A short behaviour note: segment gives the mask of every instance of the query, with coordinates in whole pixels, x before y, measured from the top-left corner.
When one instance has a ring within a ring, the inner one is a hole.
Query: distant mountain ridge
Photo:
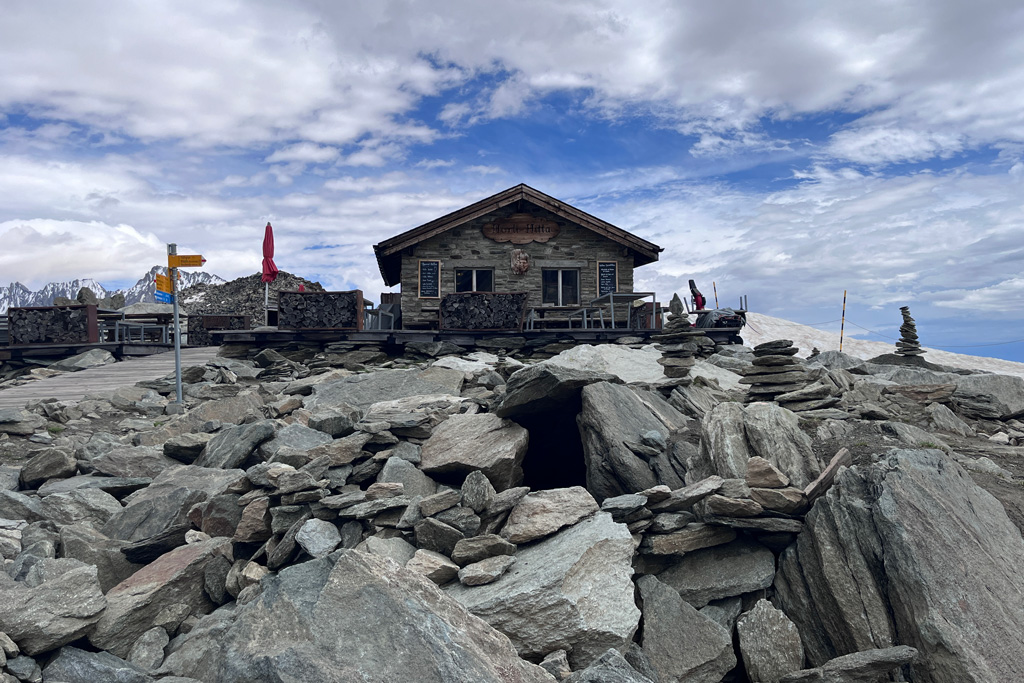
[[[7,286],[0,286],[0,314],[5,313],[9,307],[50,306],[56,296],[75,299],[80,289],[84,287],[93,291],[100,300],[120,293],[125,296],[126,305],[155,302],[155,273],[167,274],[167,267],[158,265],[153,267],[130,288],[118,290],[109,290],[96,280],[89,278],[85,278],[62,282],[52,282],[37,291],[32,291],[17,281]],[[218,285],[226,283],[224,279],[214,274],[202,271],[179,270],[180,275],[179,290],[199,284]]]

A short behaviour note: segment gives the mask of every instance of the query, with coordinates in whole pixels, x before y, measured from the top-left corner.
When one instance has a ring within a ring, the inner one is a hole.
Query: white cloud
[[[891,127],[874,126],[867,128],[857,128],[841,131],[832,136],[828,151],[833,156],[839,159],[872,165],[892,163],[924,161],[935,157],[948,158],[963,151],[966,146],[965,136],[959,134],[926,132]]]
[[[265,163],[286,162],[296,162],[318,164],[332,161],[340,156],[337,148],[306,142],[295,144],[276,150],[265,159]]]
[[[166,246],[152,234],[142,233],[128,225],[110,225],[97,221],[89,222],[35,219],[27,221],[7,221],[0,223],[0,242],[5,246],[0,252],[0,273],[5,273],[4,284],[14,281],[20,281],[31,289],[55,280],[68,280],[87,276],[102,281],[122,280],[141,277],[149,267],[162,263],[166,258]]]

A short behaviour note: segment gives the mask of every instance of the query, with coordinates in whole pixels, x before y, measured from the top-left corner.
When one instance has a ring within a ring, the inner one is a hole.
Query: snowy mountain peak
[[[84,278],[63,282],[50,282],[38,291],[33,291],[17,281],[7,286],[0,286],[0,314],[5,313],[9,307],[44,306],[51,306],[55,297],[76,298],[81,288],[85,287],[94,292],[98,299],[104,299],[119,293],[124,294],[127,305],[142,302],[150,303],[155,301],[155,273],[167,274],[167,267],[156,265],[133,286],[123,290],[108,290],[102,284],[91,278]],[[226,281],[211,272],[180,270],[179,290],[201,283],[213,285],[222,284]]]

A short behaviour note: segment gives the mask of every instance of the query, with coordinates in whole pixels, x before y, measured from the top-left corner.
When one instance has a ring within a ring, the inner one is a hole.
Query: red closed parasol
[[[279,272],[273,260],[274,252],[274,241],[272,225],[268,222],[266,226],[263,244],[263,250],[262,273],[261,281],[265,283],[273,282],[276,278]]]

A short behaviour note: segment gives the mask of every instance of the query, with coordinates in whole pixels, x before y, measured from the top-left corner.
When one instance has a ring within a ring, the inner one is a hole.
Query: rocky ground
[[[162,379],[72,403],[44,402],[0,415],[0,681],[340,681],[645,683],[846,681],[985,682],[1019,680],[1024,653],[1024,487],[1024,379],[884,358],[871,362],[833,352],[777,366],[787,347],[705,349],[685,379],[664,379],[657,349],[616,345],[543,350],[512,337],[469,350],[442,343],[413,344],[397,359],[376,346],[224,348],[225,356],[185,371],[185,406],[172,404],[173,383]],[[801,378],[786,405],[748,400],[745,377],[766,377],[766,366]]]

